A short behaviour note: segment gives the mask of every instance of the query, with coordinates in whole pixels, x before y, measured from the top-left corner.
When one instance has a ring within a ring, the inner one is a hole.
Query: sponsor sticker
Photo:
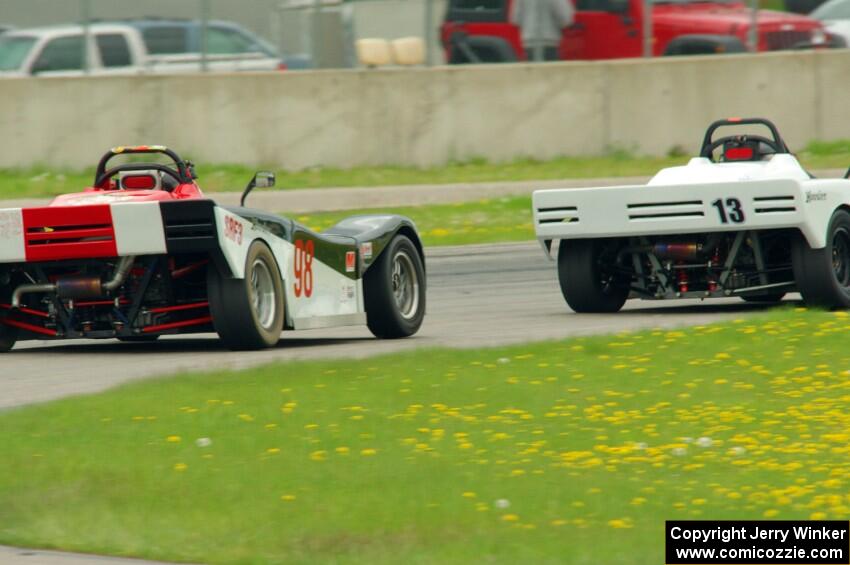
[[[349,281],[345,280],[341,282],[341,289],[340,302],[345,303],[349,302],[354,299],[355,293],[355,284]]]
[[[356,255],[354,251],[346,251],[345,264],[346,272],[354,272],[356,264]]]
[[[22,221],[21,214],[16,210],[14,211],[0,211],[0,239],[5,240],[11,240],[20,238],[22,234]]]
[[[371,259],[373,254],[372,242],[367,242],[362,244],[360,248],[361,256],[365,259]]]
[[[243,224],[231,216],[226,216],[224,223],[224,234],[226,238],[230,239],[239,245],[242,245],[243,231]]]
[[[806,194],[806,203],[814,201],[824,201],[828,198],[826,192],[820,191],[806,191],[805,196]]]

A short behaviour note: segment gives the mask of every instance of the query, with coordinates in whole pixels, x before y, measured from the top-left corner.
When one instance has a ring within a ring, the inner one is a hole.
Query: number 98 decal
[[[731,222],[734,223],[742,223],[745,221],[745,217],[740,200],[736,198],[731,197],[724,199],[719,198],[712,202],[712,204],[718,211],[720,222],[724,224]]]
[[[308,298],[312,295],[313,287],[313,275],[312,266],[314,255],[314,242],[311,240],[296,240],[295,247],[293,271],[294,277],[294,290],[296,298],[303,295]]]

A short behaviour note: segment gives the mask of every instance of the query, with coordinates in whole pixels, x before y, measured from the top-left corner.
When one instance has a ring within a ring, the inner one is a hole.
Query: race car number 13
[[[726,198],[725,201],[722,199],[718,199],[712,202],[712,205],[717,209],[721,223],[725,224],[730,222],[735,223],[743,223],[745,219],[744,213],[739,199],[735,198]]]
[[[314,244],[312,240],[298,240],[295,242],[294,265],[294,290],[296,298],[303,295],[308,298],[312,295],[313,285],[313,275],[312,266],[314,254]]]

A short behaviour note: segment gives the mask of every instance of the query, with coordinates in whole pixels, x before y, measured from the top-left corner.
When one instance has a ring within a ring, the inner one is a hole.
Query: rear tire
[[[10,351],[14,346],[17,340],[17,330],[4,324],[0,323],[0,353],[4,353]]]
[[[246,260],[244,279],[235,279],[222,276],[214,266],[209,267],[207,280],[209,304],[214,327],[226,347],[233,350],[256,350],[274,346],[279,340],[284,324],[284,301],[283,284],[275,258],[269,248],[262,241],[255,241],[249,249]]]
[[[850,213],[844,210],[837,210],[832,216],[827,230],[826,245],[821,249],[812,249],[802,236],[795,241],[792,250],[792,261],[795,281],[806,305],[834,309],[850,308]]]
[[[364,294],[368,328],[378,338],[392,339],[407,337],[416,333],[423,322],[426,302],[426,283],[424,266],[418,250],[409,238],[399,234],[394,237],[364,276]]]
[[[558,273],[561,290],[568,305],[577,313],[612,313],[620,310],[629,296],[629,286],[611,276],[607,276],[602,272],[601,264],[615,261],[615,256],[609,256],[611,250],[602,239],[577,239],[575,240],[562,240],[559,246],[558,263]]]

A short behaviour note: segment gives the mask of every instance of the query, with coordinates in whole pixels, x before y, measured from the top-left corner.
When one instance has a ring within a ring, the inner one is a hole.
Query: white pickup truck
[[[748,301],[777,302],[788,292],[801,292],[805,303],[831,308],[850,308],[850,179],[814,179],[792,155],[773,124],[767,120],[731,118],[714,122],[706,132],[700,154],[684,166],[663,169],[645,185],[535,191],[532,201],[536,236],[550,255],[558,241],[557,269],[561,290],[569,306],[577,312],[617,312],[629,297],[652,299],[704,298],[737,296]],[[770,130],[771,137],[748,134],[712,138],[717,128],[757,124]]]
[[[126,75],[150,73],[160,74],[197,72],[202,69],[203,61],[200,52],[171,52],[162,54],[152,53],[139,27],[126,23],[94,23],[86,29],[80,25],[72,25],[13,30],[0,35],[0,77],[111,75]],[[210,22],[208,29],[208,56],[206,62],[208,70],[225,72],[242,71],[281,70],[285,67],[280,59],[262,40],[252,39],[244,30],[225,22]],[[176,25],[171,29],[181,31]]]

